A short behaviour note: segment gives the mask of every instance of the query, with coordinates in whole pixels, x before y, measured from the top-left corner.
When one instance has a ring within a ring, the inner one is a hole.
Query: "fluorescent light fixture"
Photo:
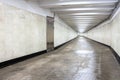
[[[64,18],[62,19],[74,20],[74,19],[77,20],[89,20],[93,19],[91,20],[98,19],[100,18],[93,18],[95,17],[91,18],[93,17],[89,18],[85,17],[86,18],[82,17],[84,18],[80,17],[82,18],[78,17],[79,18],[75,17],[76,18],[72,17],[74,18]]]
[[[51,9],[51,10],[56,12],[59,11],[82,11],[93,10],[97,10],[98,12],[98,10],[102,11],[107,10],[105,11],[112,10],[115,8],[113,7],[106,7],[104,8],[72,8],[60,9]]]
[[[108,15],[98,15],[100,16],[96,15],[69,15],[63,14],[65,15],[59,14],[60,17],[67,18],[106,18],[110,16]]]
[[[117,2],[119,0],[103,0],[95,1],[97,0],[93,1],[95,0],[90,1],[92,0],[88,1],[80,1],[76,0],[78,1],[63,1],[59,2],[61,1],[55,2],[51,2],[47,3],[43,1],[43,2],[40,3],[40,6],[44,6],[42,7],[47,6],[51,7],[56,6],[61,6],[74,5],[85,5],[90,4],[88,5],[99,4],[112,4]]]
[[[108,12],[106,13],[78,13],[66,14],[69,15],[110,15],[110,13]]]

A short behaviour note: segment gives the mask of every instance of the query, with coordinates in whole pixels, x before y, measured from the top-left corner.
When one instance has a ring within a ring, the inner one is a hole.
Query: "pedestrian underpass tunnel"
[[[120,80],[120,22],[120,0],[0,0],[0,80]]]

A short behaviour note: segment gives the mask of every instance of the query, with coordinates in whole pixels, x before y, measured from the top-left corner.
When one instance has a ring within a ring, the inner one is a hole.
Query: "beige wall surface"
[[[63,22],[58,18],[55,18],[54,28],[55,26],[54,31],[54,46],[56,47],[74,38],[77,37],[77,32],[76,32],[70,27]]]
[[[93,29],[86,33],[85,32],[85,36],[86,36],[92,39],[100,42],[108,45],[112,47],[118,54],[120,57],[120,9],[117,15],[116,15],[114,19],[106,24],[102,25],[100,25],[100,26]]]
[[[0,3],[0,62],[3,62],[12,59],[20,57],[34,53],[40,51],[46,50],[46,16],[42,16],[34,13],[34,14],[28,11],[24,10],[23,10],[20,8],[18,8],[3,4],[4,3]],[[55,25],[54,23],[55,28],[54,33],[55,31],[54,38],[55,42],[55,47],[68,41],[76,37],[77,35],[77,33],[56,16],[55,19]]]
[[[0,62],[1,62],[15,58],[23,56],[36,52],[41,51],[46,49],[46,19],[45,17],[33,14],[27,11],[22,10],[17,8],[6,5],[0,4]]]

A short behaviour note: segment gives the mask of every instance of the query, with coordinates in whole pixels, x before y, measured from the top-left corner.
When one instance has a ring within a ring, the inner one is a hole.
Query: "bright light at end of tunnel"
[[[82,33],[86,30],[84,29],[79,29],[79,32]]]
[[[81,37],[85,35],[82,33],[80,33],[79,36],[81,36]]]

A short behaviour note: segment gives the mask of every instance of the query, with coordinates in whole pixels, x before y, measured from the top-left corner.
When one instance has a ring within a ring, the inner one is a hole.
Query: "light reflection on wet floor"
[[[39,56],[22,62],[12,65],[2,69],[0,69],[0,80],[120,80],[120,67],[116,60],[115,60],[113,55],[109,48],[93,41],[82,37],[80,37],[75,40],[71,42],[52,52],[45,54]]]

